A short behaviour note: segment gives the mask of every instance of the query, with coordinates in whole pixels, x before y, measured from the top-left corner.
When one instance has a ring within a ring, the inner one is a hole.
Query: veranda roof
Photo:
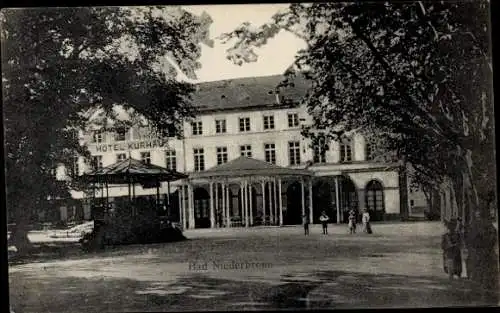
[[[281,167],[267,162],[243,156],[238,157],[238,158],[226,163],[214,167],[202,172],[196,172],[189,175],[190,178],[228,177],[249,176],[264,176],[268,177],[281,176],[312,176],[313,174],[311,171],[303,169],[297,169]]]
[[[151,164],[146,164],[138,160],[131,158],[129,158],[85,174],[81,176],[81,180],[88,183],[95,183],[127,184],[132,182],[137,183],[147,183],[167,181],[174,181],[180,179],[186,178],[189,176],[175,171],[169,170],[163,167]]]

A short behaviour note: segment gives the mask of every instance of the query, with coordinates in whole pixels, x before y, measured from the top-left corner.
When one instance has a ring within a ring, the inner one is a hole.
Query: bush
[[[107,245],[141,244],[171,242],[187,239],[182,235],[182,230],[171,223],[166,223],[158,220],[148,222],[142,221],[142,223],[134,222],[128,222],[124,220],[118,220],[112,223],[107,224],[103,224],[99,227],[95,227],[92,233],[87,234],[80,240],[82,247],[85,251],[93,251],[102,248]]]
[[[440,220],[440,214],[437,212],[432,212],[425,210],[424,213],[426,219],[430,221],[433,221]]]

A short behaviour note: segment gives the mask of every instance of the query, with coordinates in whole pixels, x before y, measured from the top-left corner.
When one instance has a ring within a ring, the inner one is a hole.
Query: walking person
[[[355,211],[351,209],[349,212],[349,215],[348,220],[349,218],[349,223],[348,225],[350,234],[352,234],[356,233],[356,215]]]
[[[309,220],[306,214],[302,215],[302,221],[304,228],[304,235],[309,235]]]
[[[445,273],[447,273],[450,280],[454,278],[455,275],[461,278],[462,268],[462,264],[460,248],[460,240],[458,235],[456,231],[456,224],[453,220],[446,223],[447,231],[442,237],[442,241],[441,245],[443,252],[443,261],[444,269]]]
[[[327,212],[323,211],[320,217],[320,221],[322,225],[323,234],[326,235],[328,234],[328,224],[329,218],[326,213]]]
[[[365,208],[362,216],[363,230],[363,232],[370,234],[372,233],[370,222],[370,215],[367,209]]]

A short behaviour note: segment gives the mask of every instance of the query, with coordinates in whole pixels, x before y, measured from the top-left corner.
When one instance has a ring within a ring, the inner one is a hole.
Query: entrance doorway
[[[312,223],[319,223],[319,217],[324,210],[330,218],[331,223],[337,223],[335,190],[335,186],[333,182],[329,179],[319,179],[313,186],[313,219]]]
[[[384,197],[384,193],[382,184],[379,181],[373,180],[366,185],[366,207],[370,215],[370,220],[375,221],[379,221],[383,220],[383,217],[385,212]]]
[[[341,222],[346,223],[348,222],[349,211],[353,210],[359,214],[359,202],[356,185],[354,183],[349,177],[343,175],[339,177],[339,189],[341,216]]]
[[[209,208],[210,200],[209,193],[203,188],[199,187],[194,190],[194,196],[195,228],[210,228],[210,219],[209,215],[210,207]]]
[[[302,223],[302,188],[301,183],[296,181],[290,184],[287,189],[287,209],[284,213],[283,220],[283,225],[297,225]]]

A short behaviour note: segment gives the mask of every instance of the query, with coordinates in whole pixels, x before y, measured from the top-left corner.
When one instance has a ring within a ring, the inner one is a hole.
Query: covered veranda
[[[313,216],[312,189],[312,181],[313,173],[307,170],[282,167],[252,158],[242,156],[234,160],[214,167],[205,171],[192,173],[179,188],[179,202],[181,221],[184,229],[203,228],[235,227],[240,226],[247,227],[261,225],[273,225],[280,226],[288,224],[300,224],[302,215],[308,215],[311,221]],[[284,194],[286,196],[285,184],[293,185],[300,193],[299,203],[284,202]],[[292,207],[299,208],[292,211]],[[306,205],[306,193],[308,201]]]
[[[126,207],[121,209],[123,214],[134,217],[143,213],[153,213],[154,216],[161,211],[160,204],[160,187],[162,182],[167,182],[168,195],[170,195],[170,182],[185,178],[187,178],[187,175],[152,164],[147,164],[138,160],[129,157],[108,166],[83,174],[79,179],[80,183],[90,186],[92,193],[92,201],[94,208],[99,210],[94,213],[95,219],[102,219],[109,214],[110,205],[109,200],[109,188],[124,185],[128,187],[128,200],[121,204]],[[148,208],[147,212],[140,212],[139,204],[136,200],[136,186],[139,185],[143,188],[156,188],[156,200],[153,206]],[[100,195],[98,202],[96,198],[96,190],[100,190]],[[167,206],[170,205],[170,198],[168,201]],[[100,205],[95,204],[100,201]]]

